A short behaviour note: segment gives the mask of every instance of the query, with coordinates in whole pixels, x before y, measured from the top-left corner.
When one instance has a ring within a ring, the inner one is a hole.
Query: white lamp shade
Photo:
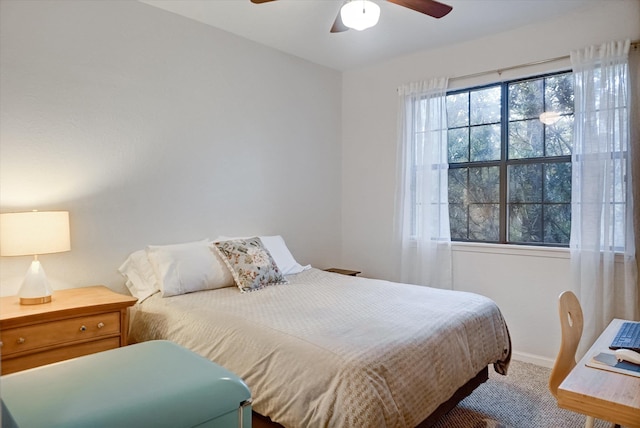
[[[14,256],[35,255],[70,251],[70,238],[69,215],[68,211],[34,211],[30,212],[10,213],[0,214],[0,256]]]
[[[70,251],[70,238],[69,215],[68,211],[33,211],[31,212],[9,213],[0,214],[0,256],[17,256],[34,255],[35,259],[28,270],[18,294],[21,304],[38,304],[50,302],[52,291],[43,268],[37,259],[37,255],[44,254]]]
[[[377,24],[380,16],[380,7],[375,3],[369,0],[351,0],[342,6],[340,13],[343,24],[348,27],[360,31],[369,28]]]

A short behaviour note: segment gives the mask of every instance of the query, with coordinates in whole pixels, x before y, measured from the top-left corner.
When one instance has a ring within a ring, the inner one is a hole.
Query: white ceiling
[[[347,70],[362,67],[403,55],[477,38],[544,20],[557,18],[565,14],[587,8],[605,0],[440,0],[454,7],[451,13],[439,20],[383,0],[376,0],[381,9],[380,21],[377,26],[360,32],[353,30],[333,34],[329,32],[343,0],[280,0],[262,4],[253,4],[248,0],[139,0],[145,3],[196,20],[302,58],[338,70]]]

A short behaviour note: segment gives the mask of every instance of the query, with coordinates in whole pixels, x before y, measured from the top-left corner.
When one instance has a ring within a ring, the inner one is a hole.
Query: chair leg
[[[593,428],[594,426],[595,418],[591,416],[587,416],[586,419],[585,424],[585,428]]]

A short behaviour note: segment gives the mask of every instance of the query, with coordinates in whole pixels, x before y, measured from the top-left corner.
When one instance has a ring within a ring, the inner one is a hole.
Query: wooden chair
[[[559,386],[569,373],[576,365],[576,352],[579,344],[583,329],[583,314],[580,303],[575,294],[570,291],[565,291],[559,295],[559,310],[561,329],[561,346],[549,378],[549,388],[552,394],[557,398],[557,390]],[[595,421],[593,417],[587,416],[585,424],[585,428],[592,428]]]

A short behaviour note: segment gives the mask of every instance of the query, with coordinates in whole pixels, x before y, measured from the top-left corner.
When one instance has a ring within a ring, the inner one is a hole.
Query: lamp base
[[[50,286],[43,268],[38,260],[33,260],[27,272],[21,287],[18,293],[21,305],[33,305],[47,303],[51,301],[52,290]]]
[[[21,297],[20,300],[20,304],[23,305],[31,305],[42,304],[51,302],[52,298],[50,294],[49,296],[40,297],[32,298],[25,298]]]

